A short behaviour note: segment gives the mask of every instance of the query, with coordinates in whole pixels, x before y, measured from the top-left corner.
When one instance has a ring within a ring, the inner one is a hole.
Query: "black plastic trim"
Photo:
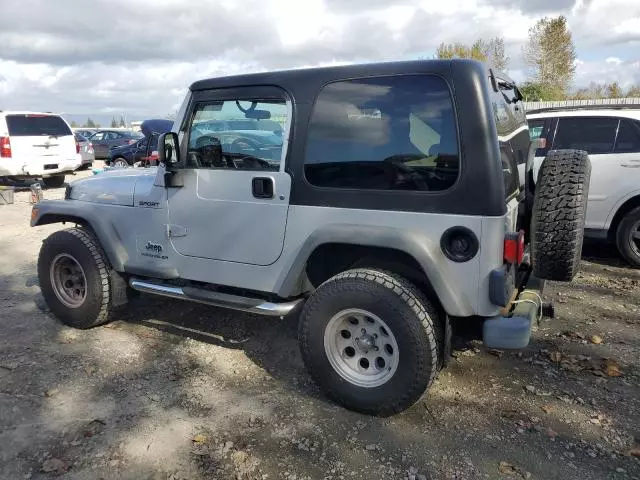
[[[466,227],[460,226],[456,226],[448,229],[442,235],[440,242],[441,249],[447,258],[457,263],[464,263],[474,258],[479,250],[479,240],[473,231]],[[451,251],[451,243],[454,237],[459,237],[461,236],[465,237],[469,242],[469,250],[466,255],[457,255]]]

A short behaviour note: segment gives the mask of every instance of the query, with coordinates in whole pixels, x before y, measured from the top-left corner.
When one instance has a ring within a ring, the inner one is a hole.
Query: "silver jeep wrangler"
[[[41,202],[33,207],[31,226],[70,221],[77,227],[59,231],[44,240],[37,265],[42,292],[52,312],[67,325],[85,329],[105,323],[137,291],[277,317],[299,314],[299,346],[311,376],[331,398],[348,408],[373,415],[389,415],[404,410],[419,399],[449,358],[452,322],[482,322],[483,340],[490,348],[525,348],[542,306],[539,292],[545,279],[570,281],[578,270],[591,164],[584,151],[550,151],[535,182],[532,171],[535,148],[530,139],[520,92],[511,80],[470,59],[369,64],[273,72],[203,80],[192,84],[172,129],[158,140],[158,167],[117,169],[71,183],[63,200]]]

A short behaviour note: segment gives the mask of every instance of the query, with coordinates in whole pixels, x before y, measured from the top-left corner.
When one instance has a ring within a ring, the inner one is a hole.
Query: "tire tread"
[[[84,228],[78,227],[72,227],[54,233],[48,238],[45,241],[38,260],[38,271],[45,267],[48,271],[49,266],[42,265],[43,259],[43,254],[49,244],[66,235],[71,235],[78,239],[84,246],[91,256],[97,269],[101,288],[99,301],[101,306],[94,318],[86,318],[80,323],[74,322],[74,327],[83,329],[87,329],[99,326],[109,322],[113,311],[111,292],[111,268],[103,250],[94,234]]]
[[[571,281],[578,271],[584,235],[584,227],[591,170],[591,165],[586,152],[575,150],[554,150],[547,155],[540,168],[534,201],[532,217],[531,244],[534,274],[539,278],[557,281]]]
[[[312,377],[321,383],[327,395],[339,403],[357,411],[364,413],[384,416],[397,413],[404,410],[417,401],[433,382],[437,374],[439,353],[435,322],[438,318],[437,310],[420,290],[402,277],[389,271],[366,268],[359,268],[339,273],[322,284],[306,303],[301,315],[299,327],[300,348],[306,365]],[[352,404],[338,389],[330,389],[322,380],[324,373],[316,370],[315,364],[306,356],[310,349],[309,343],[312,339],[304,333],[309,329],[307,324],[316,318],[315,312],[322,302],[329,301],[336,293],[344,293],[345,289],[350,290],[366,290],[368,282],[373,282],[387,289],[401,299],[413,312],[420,323],[406,325],[412,330],[410,341],[414,343],[414,351],[422,351],[427,354],[418,356],[413,360],[417,363],[416,371],[424,373],[424,378],[416,377],[410,387],[385,403],[381,403],[374,408],[364,408]]]

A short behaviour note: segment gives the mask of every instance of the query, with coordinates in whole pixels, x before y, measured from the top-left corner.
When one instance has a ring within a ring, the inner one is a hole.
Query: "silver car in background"
[[[85,170],[90,169],[95,159],[95,154],[94,150],[93,145],[90,141],[79,133],[75,132],[74,135],[79,145],[79,154],[81,157],[81,164],[78,170]]]

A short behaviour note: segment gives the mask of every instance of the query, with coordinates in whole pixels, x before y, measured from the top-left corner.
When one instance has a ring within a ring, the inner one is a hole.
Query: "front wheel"
[[[306,303],[301,315],[299,327],[299,342],[303,359],[313,379],[331,399],[347,408],[367,414],[385,416],[400,412],[414,404],[431,384],[438,370],[439,347],[436,336],[437,311],[418,289],[399,275],[377,269],[353,269],[337,275],[320,286]]]
[[[43,243],[38,260],[38,276],[43,297],[53,314],[66,324],[74,328],[85,329],[97,326],[107,322],[114,306],[111,296],[111,277],[107,259],[96,238],[86,230],[79,228],[73,228],[52,233]]]
[[[129,167],[129,164],[126,159],[122,158],[123,157],[119,157],[111,161],[111,166],[117,168],[125,168]]]
[[[619,225],[616,231],[616,244],[620,253],[626,261],[636,268],[640,268],[640,207],[632,210],[625,215]]]

